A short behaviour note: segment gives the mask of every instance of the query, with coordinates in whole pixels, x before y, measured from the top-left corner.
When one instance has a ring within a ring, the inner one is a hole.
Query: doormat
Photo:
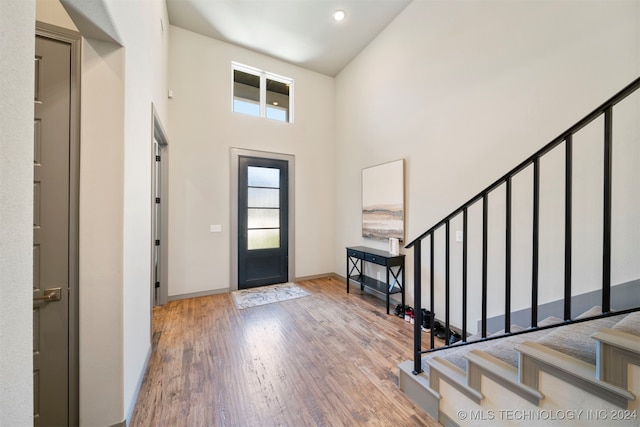
[[[238,309],[243,309],[272,303],[299,298],[311,295],[311,294],[293,283],[283,283],[279,284],[234,291],[231,294],[235,304]]]

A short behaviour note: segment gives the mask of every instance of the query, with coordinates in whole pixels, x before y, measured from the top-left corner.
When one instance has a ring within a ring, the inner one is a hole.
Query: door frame
[[[230,233],[231,259],[230,283],[229,286],[230,291],[238,290],[238,196],[239,184],[238,180],[239,166],[239,160],[241,156],[283,160],[288,163],[288,244],[288,276],[290,281],[295,280],[295,156],[287,154],[252,150],[237,148],[230,148],[231,179],[230,208],[231,208]]]
[[[69,388],[68,405],[69,425],[79,425],[79,204],[80,164],[80,127],[81,51],[82,40],[79,32],[59,27],[36,20],[35,36],[40,36],[65,43],[70,45],[71,60],[70,75],[70,108],[69,137],[70,159],[69,168],[69,292],[68,296],[69,306],[68,320],[69,348],[68,352],[69,374]]]
[[[151,159],[151,227],[153,227],[154,221],[153,217],[155,204],[154,186],[155,184],[153,175],[155,159],[154,140],[158,142],[161,154],[160,169],[161,181],[160,196],[161,202],[160,233],[162,241],[160,247],[160,263],[161,267],[160,276],[160,285],[158,293],[158,301],[155,300],[155,287],[153,271],[153,255],[154,237],[153,229],[151,229],[151,251],[150,256],[151,274],[150,278],[151,300],[151,309],[155,306],[167,304],[168,300],[168,217],[169,198],[168,195],[169,160],[168,153],[169,139],[160,119],[154,104],[152,102],[151,107],[152,114]]]

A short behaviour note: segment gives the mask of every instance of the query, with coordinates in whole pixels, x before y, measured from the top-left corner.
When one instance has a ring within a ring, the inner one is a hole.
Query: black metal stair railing
[[[489,194],[500,186],[505,185],[505,279],[504,336],[518,334],[557,326],[538,327],[539,238],[540,216],[540,159],[560,144],[564,144],[565,163],[564,268],[564,321],[562,325],[591,319],[571,320],[572,272],[572,259],[573,135],[598,118],[604,116],[604,142],[603,225],[602,248],[603,254],[601,298],[602,314],[597,318],[636,310],[622,310],[611,314],[611,251],[612,131],[613,107],[640,87],[640,78],[638,78],[560,135],[408,244],[405,248],[413,248],[414,268],[414,304],[417,308],[422,306],[422,259],[421,248],[423,240],[429,238],[430,262],[429,292],[430,296],[430,312],[435,314],[434,293],[434,236],[436,231],[445,228],[445,274],[444,283],[445,301],[444,312],[445,344],[450,342],[450,224],[453,219],[462,216],[462,324],[461,331],[462,341],[455,346],[466,345],[468,305],[467,297],[468,285],[468,246],[468,209],[477,203],[482,203],[482,239],[481,308],[480,331],[483,340],[494,339],[487,336],[488,269],[487,265],[488,243]],[[511,334],[511,297],[512,179],[529,166],[533,168],[532,196],[533,200],[532,243],[531,309],[530,330]],[[429,350],[422,350],[422,310],[415,309],[414,347],[414,374],[422,372],[421,354],[439,350],[434,348],[434,315],[431,316]]]

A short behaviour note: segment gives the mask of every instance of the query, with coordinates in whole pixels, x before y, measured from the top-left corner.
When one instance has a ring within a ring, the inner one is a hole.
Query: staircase
[[[413,360],[400,364],[400,388],[421,407],[445,425],[629,425],[640,426],[640,276],[638,237],[627,238],[628,230],[636,230],[640,213],[637,173],[640,147],[640,78],[636,79],[600,106],[405,246],[413,251],[413,306],[426,307],[431,314],[425,325],[429,339],[426,351],[423,346],[422,310],[415,310]],[[444,343],[448,343],[455,327],[463,339],[455,344],[435,349],[435,312],[444,324]],[[598,162],[585,162],[584,149],[592,144],[599,152]],[[587,192],[578,188],[592,176],[602,181],[589,187]],[[577,220],[584,212],[590,215],[588,222]],[[591,258],[580,257],[585,251],[594,254]],[[427,304],[423,305],[422,294],[427,293]],[[594,237],[586,243],[585,233]],[[585,134],[595,135],[593,143]],[[594,308],[575,316],[590,306]]]
[[[415,376],[412,360],[400,364],[400,388],[416,403],[445,426],[530,424],[535,425],[602,425],[606,423],[622,425],[640,425],[640,310],[627,314],[614,315],[546,329],[541,328],[558,324],[559,319],[550,317],[539,322],[539,330],[493,340],[485,340],[478,336],[469,337],[469,345],[448,347],[444,350],[427,354],[421,360],[423,371]],[[576,320],[589,319],[602,313],[599,306],[579,315]],[[525,331],[520,327],[514,325],[512,331]]]

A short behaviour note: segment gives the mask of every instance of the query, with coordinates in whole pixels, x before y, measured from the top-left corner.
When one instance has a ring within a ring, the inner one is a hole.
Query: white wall
[[[83,55],[81,91],[80,208],[80,273],[79,277],[80,343],[79,353],[80,369],[80,424],[85,425],[112,425],[124,419],[123,388],[123,227],[124,153],[123,141],[124,129],[124,49],[109,43],[88,39],[83,41]]]
[[[400,158],[406,158],[406,236],[409,242],[570,126],[640,74],[640,3],[633,1],[608,2],[462,1],[414,1],[352,62],[336,77],[336,207],[336,242],[333,248],[337,273],[345,269],[344,245],[365,244],[384,248],[387,244],[360,238],[360,169]],[[541,279],[550,283],[541,289],[540,303],[556,298],[558,263],[545,258],[557,248],[557,235],[563,235],[551,213],[557,201],[557,191],[543,202],[542,220],[550,221],[554,231],[541,239]],[[520,251],[514,261],[515,286],[530,280],[529,217],[515,216],[517,234],[514,245]],[[626,194],[635,199],[633,210],[628,211],[625,227],[636,243],[627,238],[615,247],[618,254],[629,253],[637,260],[640,255],[638,221],[640,217],[637,196],[627,185]],[[470,274],[480,274],[479,237],[470,235]],[[627,258],[613,278],[640,277],[636,263]],[[493,228],[502,226],[499,190],[491,199]],[[583,263],[589,263],[600,249],[577,247],[576,251]],[[504,267],[492,255],[490,278],[499,277]],[[460,244],[453,243],[452,265],[460,262]],[[441,291],[445,283],[442,267],[438,267],[436,287]],[[518,291],[513,305],[528,303],[527,293]],[[413,262],[411,250],[407,251],[409,280],[412,285]],[[502,242],[490,242],[490,254],[498,254]],[[518,213],[531,204],[525,197],[517,202]],[[491,302],[503,306],[501,291],[495,291]],[[638,182],[638,174],[628,168],[627,182]],[[638,159],[637,148],[617,156]],[[545,175],[542,185],[553,184],[555,175]],[[480,210],[475,209],[469,223],[478,222]],[[423,249],[423,266],[428,266],[428,248]],[[519,186],[525,186],[530,174],[520,178]],[[442,266],[445,258],[437,254],[436,264]],[[544,170],[559,157],[543,162]],[[423,275],[424,293],[428,288],[428,277]],[[461,227],[458,220],[452,226],[452,233]],[[590,130],[585,130],[580,137],[587,140]],[[469,286],[480,284],[475,275]],[[472,302],[480,297],[471,292]],[[590,226],[586,219],[582,232]],[[502,286],[499,278],[493,286]],[[594,272],[588,276],[598,280]],[[500,310],[492,305],[489,311]]]
[[[277,60],[175,27],[171,27],[170,46],[169,85],[175,96],[170,101],[171,142],[169,148],[169,292],[169,296],[224,290],[230,288],[230,147],[294,155],[296,167],[295,174],[295,276],[300,277],[333,272],[334,208],[333,186],[334,174],[334,114],[333,79]],[[289,124],[242,115],[231,111],[231,61],[238,62],[291,78],[295,80],[295,123]],[[210,224],[222,224],[222,233],[209,233]]]
[[[155,105],[159,117],[167,131],[171,135],[167,117],[167,79],[169,27],[165,1],[160,0],[140,1],[111,1],[107,3],[113,19],[125,48],[124,135],[124,183],[123,282],[122,304],[123,310],[123,366],[125,415],[129,414],[135,403],[134,399],[144,372],[145,362],[150,350],[151,298],[151,179],[153,122],[151,104]]]
[[[32,312],[32,255],[33,169],[33,74],[35,1],[10,2],[2,1],[0,7],[0,91],[2,98],[0,105],[0,201],[0,301],[4,302],[0,314],[0,425],[5,426],[31,425],[33,421]]]

